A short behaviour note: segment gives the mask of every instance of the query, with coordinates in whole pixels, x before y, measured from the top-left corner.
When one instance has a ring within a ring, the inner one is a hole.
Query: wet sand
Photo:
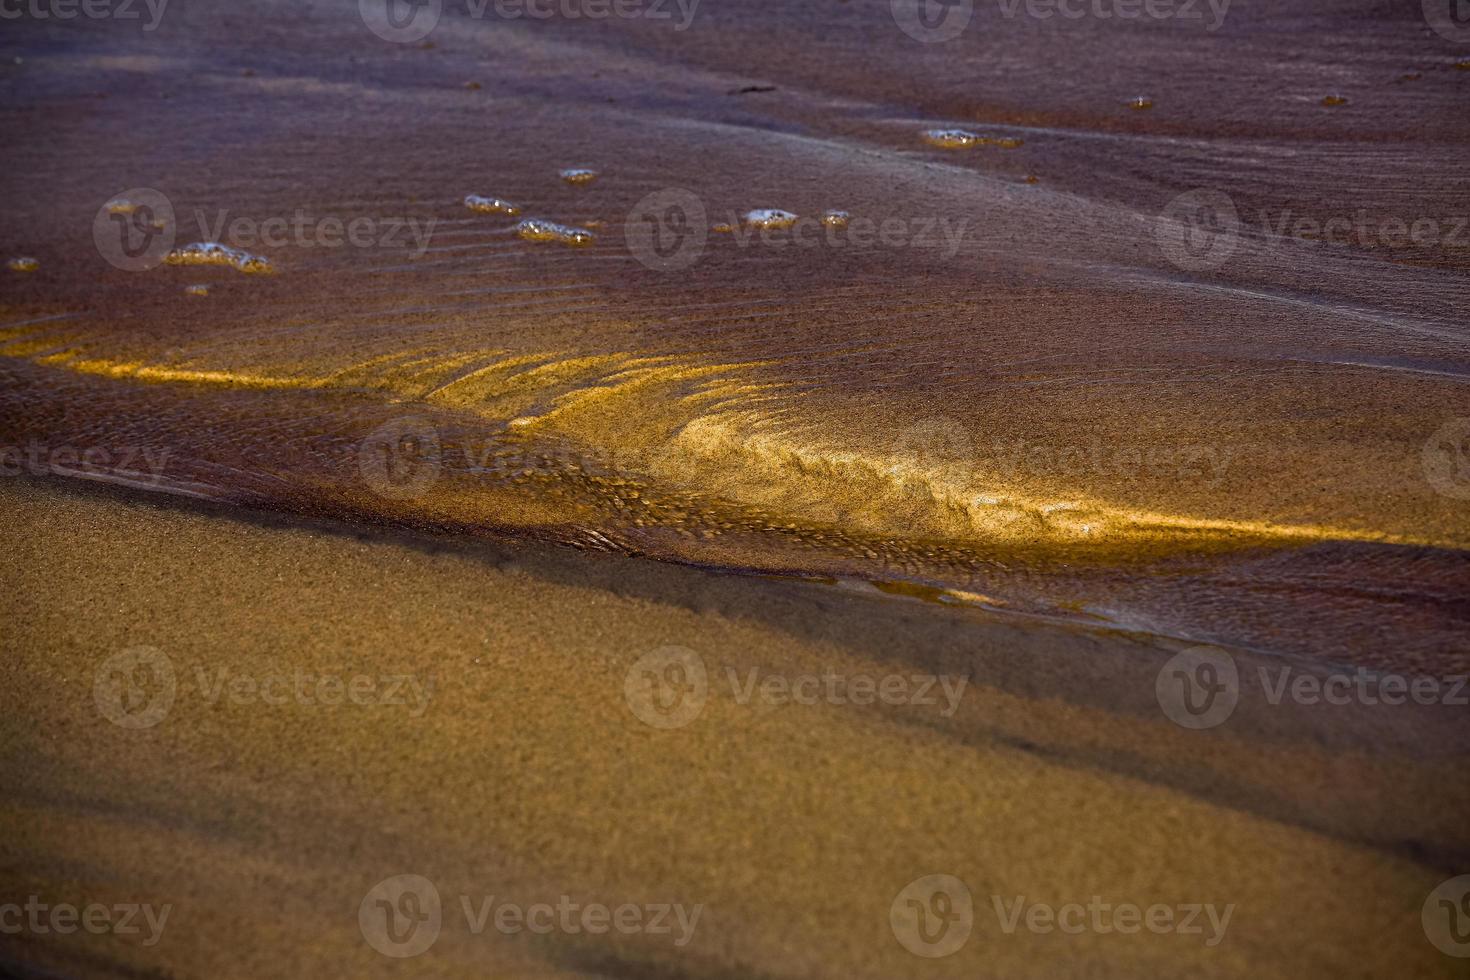
[[[961,40],[924,45],[903,34],[885,2],[703,4],[686,31],[656,20],[475,19],[453,2],[427,42],[381,41],[348,1],[176,5],[154,32],[107,21],[8,21],[0,39],[0,260],[36,259],[0,270],[0,678],[0,901],[171,903],[162,938],[0,933],[0,969],[68,975],[953,976],[1451,976],[1457,964],[1429,943],[1419,913],[1436,884],[1470,869],[1464,706],[1272,703],[1267,678],[1388,670],[1441,683],[1470,669],[1470,496],[1466,246],[1469,57],[1406,8],[1236,3],[1223,24],[1012,18],[982,3]],[[471,932],[459,907],[493,895],[510,902],[678,903],[703,907],[694,935]],[[1231,904],[1224,936],[1004,931],[990,902]],[[742,702],[726,671],[776,678],[932,676],[966,680],[958,706]],[[431,879],[444,903],[433,949],[402,961],[377,953],[357,920],[376,883],[402,873]],[[1158,678],[1178,652],[1206,642],[1239,667],[1239,705],[1219,727],[1191,731],[1166,718]],[[953,956],[914,956],[889,920],[909,883],[939,873],[964,881],[975,902],[974,934]],[[413,704],[265,703],[252,684],[306,673],[433,693]],[[681,691],[694,661],[708,669],[708,703],[682,728],[646,724],[627,686],[660,677]],[[753,232],[741,216],[768,207],[800,216],[808,243]],[[154,705],[160,661],[176,680],[172,706],[148,728],[114,724]],[[221,265],[166,251],[217,238],[260,259]],[[287,228],[285,244],[242,241],[235,220]],[[1224,239],[1186,222],[1220,213],[1223,194],[1237,223]],[[1284,231],[1347,219],[1349,241]],[[925,133],[955,128],[984,137],[950,150]],[[578,242],[523,231],[525,218],[566,226]],[[1384,233],[1394,220],[1432,225],[1428,238]],[[810,224],[832,209],[849,213],[846,230]],[[116,231],[150,231],[127,253]]]
[[[40,259],[39,271],[0,278],[4,446],[166,448],[170,483],[215,499],[410,523],[498,528],[707,564],[895,581],[992,596],[1014,608],[1342,662],[1448,672],[1463,660],[1467,488],[1441,433],[1469,411],[1465,251],[1452,231],[1470,203],[1457,172],[1468,142],[1462,56],[1417,17],[1239,6],[1222,25],[1011,19],[982,4],[963,41],[923,45],[902,34],[884,3],[704,10],[687,31],[647,18],[586,21],[474,18],[452,4],[426,43],[386,43],[345,3],[190,9],[147,34],[97,22],[17,22],[0,75],[10,145],[0,187],[12,208],[0,248]],[[268,261],[274,275],[175,263],[135,272],[95,230],[100,208],[143,187],[167,198],[175,247],[222,236]],[[1225,194],[1239,221],[1226,259],[1202,266],[1167,245],[1180,194]],[[428,427],[438,479],[410,494],[364,482],[359,457],[402,447],[382,426]],[[782,208],[809,220],[836,207],[870,232],[766,241],[737,226],[755,208]],[[649,194],[693,195],[657,242],[701,241],[686,267],[660,268],[637,245]],[[520,237],[518,220],[594,227],[585,248]],[[1345,218],[1364,229],[1335,244],[1277,230]],[[1379,229],[1392,220],[1429,221],[1441,234],[1393,246]],[[293,228],[283,246],[239,241],[233,222]],[[968,128],[989,142],[951,151],[924,141],[932,129]],[[468,210],[469,194],[512,201],[519,215]],[[352,221],[369,222],[362,248],[341,244]],[[579,186],[558,175],[580,165],[600,174]],[[1442,455],[1449,489],[1425,469]]]

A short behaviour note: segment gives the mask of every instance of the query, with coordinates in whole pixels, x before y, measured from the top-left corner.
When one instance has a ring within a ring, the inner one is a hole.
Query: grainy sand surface
[[[161,938],[26,935],[3,946],[10,967],[89,975],[228,976],[293,975],[775,977],[1456,976],[1456,965],[1426,942],[1419,911],[1430,889],[1467,861],[1464,724],[1454,710],[1270,707],[1250,683],[1228,725],[1186,732],[1162,716],[1152,686],[1171,645],[1123,633],[1010,622],[989,614],[820,585],[744,577],[505,541],[469,545],[29,480],[1,482],[7,579],[0,601],[7,633],[0,698],[5,790],[0,850],[6,892],[57,901],[172,904]],[[702,904],[693,935],[548,936],[471,933],[459,899],[554,903],[564,895],[576,902]],[[1209,935],[1004,933],[990,896],[1058,904],[1077,901],[1235,905],[1222,942],[1207,948]],[[724,678],[725,667],[773,675],[930,673],[969,678],[958,706],[741,703]],[[957,954],[933,961],[908,954],[889,927],[889,906],[911,880],[939,872],[963,879],[975,899],[975,933]],[[340,677],[410,675],[433,687],[426,705],[264,703],[208,693],[220,670],[257,679],[299,671]],[[427,953],[399,961],[374,952],[359,929],[358,907],[379,880],[408,872],[432,880],[443,902],[442,932]],[[642,723],[625,696],[625,678],[642,656],[671,644],[695,651],[709,668],[709,700],[685,727],[662,730]],[[171,708],[152,728],[119,728],[99,706],[97,681],[109,656],[142,645],[164,652],[176,679]],[[1236,653],[1247,678],[1257,660]]]
[[[430,35],[387,41],[360,14],[383,0],[174,0],[154,30],[119,18],[43,18],[33,2],[0,27],[0,925],[0,972],[78,976],[1088,977],[1432,977],[1464,974],[1430,939],[1469,908],[1430,890],[1470,870],[1470,727],[1458,682],[1470,669],[1470,183],[1470,53],[1411,0],[1241,0],[1203,18],[1034,17],[1029,0],[978,3],[959,37],[926,44],[900,28],[905,0],[704,0],[692,17],[536,18],[450,0]],[[685,932],[476,929],[477,910],[562,902],[698,910]],[[995,913],[1024,908],[1208,906],[1182,931],[1010,927]],[[162,934],[60,934],[11,916],[34,902],[169,907]],[[1280,685],[1356,682],[1360,670],[1391,671],[1438,691],[1437,704],[1317,703]],[[766,236],[746,214],[788,210],[800,223]]]
[[[1038,18],[980,2],[969,30],[950,43],[920,43],[900,30],[887,0],[704,3],[686,29],[657,18],[482,17],[451,1],[431,35],[411,44],[376,37],[352,0],[177,5],[152,32],[110,21],[18,19],[0,42],[3,253],[36,257],[39,270],[0,275],[0,448],[95,449],[169,452],[161,480],[214,498],[338,516],[509,530],[706,564],[901,582],[989,595],[1017,609],[1339,662],[1443,672],[1463,669],[1470,471],[1455,420],[1470,416],[1465,159],[1470,143],[1466,57],[1413,10],[1240,1],[1213,30],[1210,21]],[[218,239],[262,258],[275,273],[162,262],[164,249]],[[519,236],[521,218],[593,229],[583,248]],[[783,208],[807,223],[786,234],[753,234],[742,214]],[[365,481],[361,463],[386,455],[390,477],[435,467],[426,485]],[[987,142],[949,150],[924,139],[930,130],[967,129]],[[508,199],[519,215],[469,210],[468,194]],[[849,227],[829,236],[815,216],[844,209]],[[598,171],[589,185],[560,179],[568,166]],[[1419,240],[1389,232],[1424,221]]]

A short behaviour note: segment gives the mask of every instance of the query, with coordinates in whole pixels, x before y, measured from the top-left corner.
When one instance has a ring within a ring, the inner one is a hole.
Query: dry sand
[[[1441,708],[1272,708],[1247,679],[1238,711],[1221,728],[1191,733],[1166,720],[1154,698],[1154,676],[1172,649],[1145,637],[1012,622],[986,614],[820,584],[745,577],[509,541],[473,543],[297,521],[73,483],[0,482],[5,568],[0,874],[5,893],[50,901],[172,904],[162,936],[6,936],[4,963],[68,975],[229,976],[294,975],[774,977],[1456,976],[1457,964],[1426,941],[1419,910],[1433,886],[1467,864],[1464,725]],[[1209,935],[1004,933],[990,896],[1034,902],[1234,903],[1222,942],[1206,947]],[[692,938],[471,932],[460,904],[496,901],[702,904]],[[952,718],[935,706],[741,704],[724,678],[725,667],[777,675],[934,673],[969,678]],[[219,669],[234,675],[410,675],[433,686],[428,705],[263,703],[207,695]],[[911,956],[889,928],[889,907],[909,881],[938,872],[959,877],[975,896],[975,929],[963,949],[943,960]],[[407,872],[431,879],[443,901],[442,933],[426,953],[403,961],[378,954],[359,931],[358,906],[377,881]],[[697,651],[710,672],[705,709],[681,729],[644,725],[624,697],[624,679],[641,656],[669,644]],[[177,687],[168,713],[151,728],[119,728],[99,707],[95,680],[108,657],[142,645],[165,653]],[[1235,653],[1245,678],[1257,660]]]

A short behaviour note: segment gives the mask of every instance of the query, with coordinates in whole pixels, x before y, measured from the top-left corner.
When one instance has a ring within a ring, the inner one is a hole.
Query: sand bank
[[[90,975],[255,976],[268,974],[596,976],[1452,976],[1457,964],[1426,941],[1419,912],[1432,887],[1466,866],[1464,728],[1445,710],[1271,706],[1246,680],[1237,712],[1219,728],[1188,732],[1166,719],[1153,692],[1169,641],[1012,620],[843,586],[745,577],[512,541],[471,543],[310,522],[66,483],[4,480],[3,772],[0,861],[6,893],[50,902],[172,905],[160,936],[22,934],[4,943],[8,964]],[[487,899],[524,907],[543,902],[702,906],[691,934],[516,933],[471,929],[460,900],[479,910]],[[1234,908],[1218,942],[1201,912],[1202,934],[1004,931],[1000,906],[1103,903]],[[407,872],[432,881],[443,903],[437,940],[411,960],[383,956],[363,938],[358,909],[378,881]],[[947,958],[916,957],[897,938],[889,912],[909,882],[937,873],[963,880],[974,899],[973,931]],[[704,707],[679,728],[647,725],[625,691],[640,658],[673,645],[695,653],[708,672]],[[779,686],[824,676],[964,679],[957,702],[861,703],[853,686],[803,705],[742,696],[751,677]],[[161,652],[175,681],[167,710],[145,727],[121,727],[158,706],[158,676],[135,666],[133,699],[97,681],[110,657],[142,646]],[[1246,679],[1259,661],[1234,652]]]

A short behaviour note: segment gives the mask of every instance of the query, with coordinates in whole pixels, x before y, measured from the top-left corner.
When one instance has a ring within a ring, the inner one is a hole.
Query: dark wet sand
[[[39,272],[0,277],[1,445],[171,447],[170,479],[217,499],[401,521],[544,532],[576,543],[740,568],[772,568],[955,588],[1056,617],[1069,612],[1166,635],[1401,669],[1458,670],[1470,583],[1465,493],[1437,490],[1422,463],[1436,432],[1469,412],[1466,251],[1449,232],[1470,207],[1463,180],[1470,74],[1417,13],[1236,4],[1224,25],[1011,19],[982,3],[963,41],[925,46],[901,34],[884,3],[709,5],[684,32],[657,21],[474,20],[453,4],[427,46],[379,41],[346,3],[192,7],[148,35],[102,23],[16,23],[0,58],[0,116],[11,133],[0,188],[10,209],[0,248],[41,259]],[[137,187],[156,187],[173,203],[180,246],[238,218],[435,222],[426,252],[405,237],[374,247],[257,246],[277,275],[171,265],[138,274],[102,262],[91,231],[102,204]],[[697,263],[676,272],[646,267],[628,246],[625,222],[648,193],[688,189],[715,224],[761,206],[928,228],[943,220],[966,230],[954,249],[861,243],[782,249],[711,232]],[[400,418],[430,419],[447,448],[442,480],[421,498],[384,500],[362,484],[355,454],[379,424]],[[1235,250],[1219,268],[1183,269],[1159,245],[1159,220],[1177,194],[1202,189],[1229,195],[1242,222]],[[533,218],[603,223],[586,249],[521,240],[510,217],[467,211],[465,194],[504,196]],[[1362,214],[1368,240],[1328,246],[1269,229]],[[920,133],[956,125],[1021,145],[937,150]],[[1379,223],[1424,218],[1443,232],[1429,244],[1383,245]],[[515,474],[472,467],[461,444],[515,456]],[[1091,463],[1093,452],[1165,459],[1161,468]],[[584,188],[566,185],[556,172],[580,164],[603,174]],[[556,463],[601,465],[610,481]],[[207,300],[184,295],[188,283],[210,284]]]

